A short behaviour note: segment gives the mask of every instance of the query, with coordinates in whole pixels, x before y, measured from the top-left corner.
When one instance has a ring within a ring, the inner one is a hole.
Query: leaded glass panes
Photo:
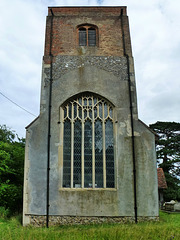
[[[87,110],[85,108],[84,113],[84,117],[86,120],[87,114]]]
[[[70,187],[71,185],[71,124],[69,120],[66,120],[64,123],[64,134],[63,139],[64,143],[63,154],[63,187]]]
[[[84,103],[85,107],[87,104],[87,100],[88,99],[84,98]]]
[[[79,98],[78,101],[81,106],[82,103],[82,98]]]
[[[68,115],[71,120],[72,108],[72,104],[70,102],[68,105]]]
[[[91,46],[95,46],[96,44],[96,29],[92,28],[89,28],[88,31],[88,45]]]
[[[92,99],[90,97],[89,99],[88,103],[89,101],[89,106],[93,105],[92,104]]]
[[[79,118],[82,119],[82,108],[80,107],[78,107],[78,110]]]
[[[77,104],[75,103],[73,107],[74,107],[74,118],[78,117],[77,116]]]
[[[63,187],[70,188],[115,188],[114,177],[114,152],[113,129],[113,106],[105,100],[99,97],[86,94],[72,100],[63,107],[64,112],[63,135]]]
[[[93,110],[89,109],[89,118],[92,119],[92,111]]]
[[[106,102],[104,105],[104,118],[106,119],[108,115],[108,108]]]
[[[81,135],[82,137],[81,128],[81,123],[80,121],[76,121],[74,124],[74,166],[73,171],[74,169],[73,176],[73,186],[76,188],[81,187]]]
[[[98,119],[95,123],[95,186],[98,188],[102,188],[103,186],[103,138],[102,133],[103,135],[102,128],[102,122],[99,120]]]
[[[102,103],[99,103],[99,117],[102,118]]]
[[[95,28],[91,26],[83,26],[79,28],[78,27],[79,37],[79,46],[96,46],[96,37],[97,39],[96,34],[96,28]]]
[[[84,125],[84,187],[87,188],[92,187],[92,123],[90,121],[86,121]]]
[[[112,108],[109,108],[109,115],[112,119],[113,116],[112,115]]]
[[[93,100],[94,100],[94,106],[97,102],[97,98],[95,96]]]
[[[97,109],[98,108],[94,107],[94,118],[98,117],[97,116]]]
[[[111,120],[109,119],[108,119],[105,125],[105,139],[106,157],[106,187],[109,188],[113,188],[114,186],[114,158],[113,141],[113,124]]]
[[[64,110],[64,118],[66,118],[67,114],[67,107],[65,107]]]
[[[86,46],[87,44],[87,37],[86,28],[79,28],[79,45],[82,46]]]

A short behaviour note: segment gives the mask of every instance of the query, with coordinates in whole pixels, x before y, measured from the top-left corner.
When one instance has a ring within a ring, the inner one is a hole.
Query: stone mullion
[[[89,46],[88,39],[88,27],[86,27],[86,33],[87,39],[85,40],[87,40],[86,44],[88,45],[86,46]]]
[[[60,143],[61,143],[58,148],[58,153],[59,159],[57,160],[62,161],[60,165],[63,167],[59,170],[61,171],[60,174],[61,178],[60,185],[61,189],[63,185],[63,171],[64,155],[63,153],[64,149],[63,151],[64,141],[64,109],[63,111],[61,107],[60,110]],[[61,141],[62,138],[62,143]]]
[[[81,168],[82,176],[82,184],[81,185],[83,189],[84,187],[84,112],[82,108],[82,138],[81,147],[82,151],[81,152],[81,162],[82,162],[81,166],[82,170]],[[83,105],[83,98],[82,100],[82,107]]]
[[[106,188],[106,158],[105,143],[105,125],[104,110],[104,103],[102,103],[102,116],[103,114],[102,119],[103,119],[102,122],[103,140],[103,187]]]
[[[93,108],[92,115],[92,187],[95,188],[95,131],[94,122],[95,124],[94,115],[94,110]],[[94,106],[94,100],[92,97],[92,106]]]
[[[115,161],[116,157],[116,151],[115,151],[117,147],[116,145],[117,141],[117,124],[118,120],[117,122],[117,117],[114,112],[114,111],[113,109],[112,115],[113,131],[113,142],[114,158],[114,187],[118,188],[117,184],[118,182],[116,181],[117,177],[118,161]]]
[[[74,108],[72,103],[71,106],[72,109],[71,114],[72,114],[71,121],[71,188],[73,188],[73,178],[74,162]]]

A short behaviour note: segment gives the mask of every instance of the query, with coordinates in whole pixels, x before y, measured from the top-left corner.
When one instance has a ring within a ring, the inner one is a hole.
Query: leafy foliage
[[[15,138],[15,136],[14,131],[11,131],[10,129],[5,126],[7,125],[4,125],[0,126],[0,141],[5,142],[13,142]]]
[[[13,213],[16,212],[20,212],[22,208],[22,190],[23,186],[24,158],[24,154],[25,140],[17,137],[18,141],[15,140],[15,136],[14,132],[13,132],[4,125],[0,127],[0,206],[3,207]]]
[[[168,189],[164,191],[164,197],[166,201],[169,201],[173,199],[176,200],[180,200],[180,178],[179,180],[180,174],[180,123],[174,122],[158,122],[150,125],[150,128],[154,130],[159,136],[159,139],[156,146],[158,163],[159,163],[159,167],[163,168],[165,175],[168,187]]]

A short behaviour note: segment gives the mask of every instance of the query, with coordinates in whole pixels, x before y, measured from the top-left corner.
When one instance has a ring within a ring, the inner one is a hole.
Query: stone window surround
[[[63,109],[66,103],[67,106],[67,100],[60,108],[60,137],[62,140],[61,144],[60,153],[59,151],[61,161],[60,165],[62,166],[60,183],[60,187],[59,190],[67,191],[70,190],[74,191],[91,190],[113,190],[113,191],[117,189],[115,178],[116,179],[117,172],[116,174],[117,169],[116,156],[116,124],[114,124],[118,121],[115,121],[116,117],[116,112],[114,107],[111,103],[106,100],[105,101],[109,104],[110,104],[113,109],[113,114],[112,118],[113,126],[113,130],[114,158],[114,185],[112,188],[106,186],[106,160],[103,153],[103,186],[101,187],[96,187],[95,185],[95,157],[93,155],[92,158],[94,158],[94,159],[91,160],[93,161],[92,165],[93,165],[92,170],[94,173],[92,173],[92,187],[88,187],[88,188],[84,186],[84,169],[83,171],[84,165],[84,159],[82,160],[81,175],[82,173],[81,179],[82,179],[80,187],[76,187],[72,184],[74,184],[73,179],[73,167],[72,169],[73,163],[73,157],[71,157],[71,186],[69,187],[63,187],[63,142],[64,122],[64,111]],[[99,95],[95,94],[93,95],[96,97],[100,97]],[[103,128],[105,129],[105,123],[102,125],[104,125]],[[79,96],[83,96],[82,92]],[[73,99],[69,100],[72,101],[73,101]],[[106,131],[104,130],[103,130],[104,133]],[[74,100],[76,98],[75,96]],[[103,100],[105,99],[103,98],[102,98]],[[72,153],[71,156],[73,156]],[[72,142],[71,145],[72,147]]]
[[[98,47],[99,45],[99,38],[98,27],[96,25],[92,24],[87,24],[88,23],[84,24],[81,24],[77,26],[77,45],[80,47]],[[94,28],[96,31],[96,44],[93,46],[89,46],[88,43],[88,29],[90,28]],[[85,28],[86,30],[87,38],[86,42],[87,40],[87,42],[86,46],[80,46],[79,43],[79,29],[81,28]]]

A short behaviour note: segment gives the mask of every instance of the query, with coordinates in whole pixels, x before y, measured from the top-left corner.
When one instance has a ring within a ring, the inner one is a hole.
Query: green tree
[[[7,129],[6,125],[0,125],[0,141],[5,142],[13,142],[15,138],[15,134],[13,130],[12,132],[8,127]]]
[[[17,137],[17,141],[16,139],[15,141],[16,137],[15,133],[8,128],[4,125],[0,127],[0,206],[5,207],[5,208],[10,210],[12,212],[10,213],[19,212],[22,210],[22,198],[23,186],[24,158],[24,154],[25,140]]]
[[[154,124],[150,124],[150,128],[154,130],[159,136],[156,147],[157,153],[157,158],[159,166],[159,167],[163,168],[165,175],[168,187],[168,189],[164,191],[164,197],[166,201],[169,201],[173,199],[176,200],[180,200],[180,185],[179,187],[180,181],[180,123],[174,122],[157,122]]]

